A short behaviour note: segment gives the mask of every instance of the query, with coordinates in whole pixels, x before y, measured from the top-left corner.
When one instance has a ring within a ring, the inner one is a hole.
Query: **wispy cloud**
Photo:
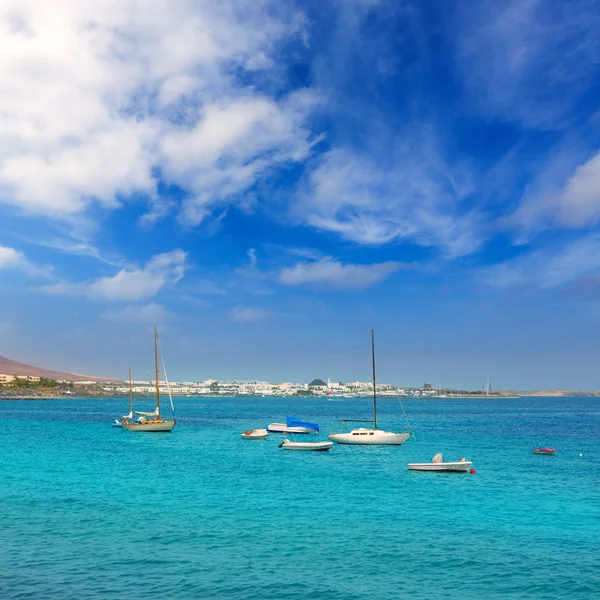
[[[392,160],[375,161],[373,157],[347,149],[339,149],[329,152],[309,177],[306,190],[292,209],[296,218],[320,230],[334,232],[346,239],[368,245],[382,245],[395,241],[407,241],[426,247],[439,247],[447,256],[460,256],[474,252],[479,246],[483,233],[478,214],[467,202],[473,189],[465,170],[458,167],[454,173],[436,150],[433,141],[428,140],[424,129],[418,144],[410,139],[398,142]]]
[[[279,278],[280,283],[284,285],[292,285],[313,284],[319,287],[353,290],[360,290],[385,280],[389,275],[407,267],[402,263],[392,261],[368,265],[358,264],[344,264],[329,257],[315,262],[300,262],[292,267],[282,269]]]
[[[186,253],[181,250],[172,250],[174,251],[153,256],[144,268],[124,268],[112,277],[104,277],[91,282],[83,283],[60,283],[40,288],[43,292],[51,294],[87,297],[91,300],[113,302],[138,302],[154,296],[167,284],[175,284],[184,276]]]
[[[565,129],[572,121],[572,110],[597,77],[596,65],[600,59],[600,47],[597,42],[600,34],[596,3],[583,0],[565,2],[549,0],[510,0],[498,2],[456,3],[458,8],[453,20],[457,63],[468,93],[467,100],[482,114],[518,121],[532,128]]]
[[[54,277],[51,266],[45,266],[41,267],[34,264],[29,260],[24,253],[14,248],[0,245],[0,271],[9,269],[18,270],[24,273],[28,276],[49,279],[53,279]]]
[[[121,325],[137,324],[146,325],[157,325],[161,326],[173,321],[176,317],[173,313],[169,311],[162,305],[157,303],[152,302],[146,305],[127,306],[122,308],[108,310],[102,313],[102,318],[108,321]]]
[[[251,277],[262,276],[258,268],[258,261],[255,248],[250,248],[247,252],[248,262],[244,265],[235,269],[235,273],[241,275]]]
[[[537,177],[526,192],[520,205],[514,213],[505,219],[506,226],[518,232],[521,239],[528,240],[541,231],[554,228],[583,229],[596,226],[600,220],[600,153],[596,152],[578,165],[576,161],[581,160],[582,151],[565,147],[557,152],[547,160]]]
[[[593,233],[570,242],[557,248],[544,248],[536,250],[517,258],[492,266],[477,278],[484,281],[489,285],[496,287],[517,287],[539,289],[547,289],[562,286],[581,277],[594,274],[600,272],[600,234]]]
[[[254,322],[262,320],[267,317],[270,313],[262,308],[238,306],[235,306],[229,313],[230,320],[237,322]]]
[[[27,261],[23,253],[13,248],[4,246],[0,246],[0,269],[3,269],[19,267],[23,267],[27,265]]]

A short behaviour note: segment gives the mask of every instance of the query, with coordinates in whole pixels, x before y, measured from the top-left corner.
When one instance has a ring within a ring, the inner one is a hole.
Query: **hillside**
[[[75,382],[82,381],[115,381],[114,379],[62,372],[53,371],[17,362],[0,356],[0,374],[36,376],[50,379],[71,381]]]

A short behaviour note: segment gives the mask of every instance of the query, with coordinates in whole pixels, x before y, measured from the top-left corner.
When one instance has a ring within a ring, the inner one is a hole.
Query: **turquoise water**
[[[600,599],[600,400],[579,398],[557,399],[404,401],[417,436],[401,447],[336,447],[329,453],[292,453],[278,448],[282,436],[252,442],[239,439],[239,432],[293,415],[320,422],[323,434],[340,430],[340,418],[369,416],[370,400],[352,399],[331,403],[324,399],[206,398],[178,400],[178,424],[172,434],[141,434],[110,428],[111,420],[127,411],[127,400],[87,400],[2,402],[3,428],[0,438],[2,474],[2,526],[0,530],[0,599],[135,599],[144,598],[287,599],[424,599]],[[409,473],[406,463],[428,461],[440,450],[446,459],[471,458],[476,475]],[[404,430],[398,401],[381,400],[379,419],[383,429]],[[556,456],[532,455],[531,449],[545,445],[557,448]]]

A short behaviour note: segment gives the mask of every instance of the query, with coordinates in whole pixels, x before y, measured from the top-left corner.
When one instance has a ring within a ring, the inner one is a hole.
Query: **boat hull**
[[[300,451],[311,451],[324,452],[328,451],[333,446],[333,442],[329,441],[317,442],[291,442],[286,440],[279,446],[287,450]]]
[[[170,432],[174,427],[176,423],[176,420],[162,420],[155,422],[141,422],[122,424],[122,428],[128,431],[161,432]]]
[[[284,423],[273,423],[268,425],[267,430],[270,433],[295,434],[309,434],[316,433],[315,429],[310,428],[297,426],[289,427]]]
[[[267,439],[269,434],[266,429],[260,429],[256,430],[250,431],[240,434],[240,439],[255,440],[262,440]]]
[[[358,429],[348,433],[336,433],[328,435],[328,439],[339,444],[358,445],[401,445],[409,439],[410,433],[395,433],[378,430]]]
[[[408,469],[415,471],[442,472],[468,472],[472,465],[472,461],[456,461],[458,462],[435,463],[418,463],[408,464]]]

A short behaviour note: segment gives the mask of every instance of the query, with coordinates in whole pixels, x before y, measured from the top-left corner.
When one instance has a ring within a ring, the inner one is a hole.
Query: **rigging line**
[[[160,348],[160,352],[163,369],[164,374],[166,383],[171,406],[173,413],[175,412],[172,397],[172,395],[168,378],[163,354],[162,355],[162,351]]]
[[[399,393],[398,394],[398,399],[405,419],[409,430],[415,441],[416,443],[416,437],[414,433],[414,430],[408,419]]]

